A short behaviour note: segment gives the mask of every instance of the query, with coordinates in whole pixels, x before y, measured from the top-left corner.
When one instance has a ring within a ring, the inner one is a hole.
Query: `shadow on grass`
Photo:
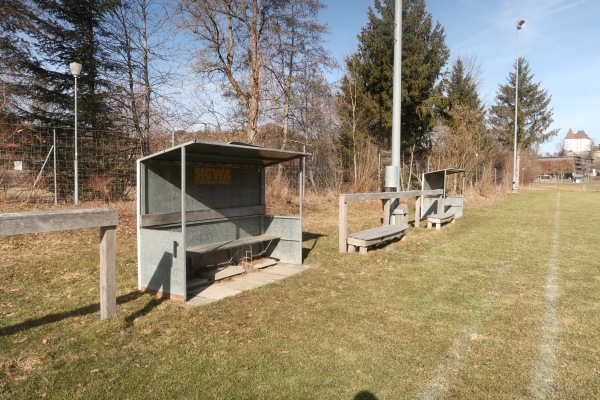
[[[125,327],[127,328],[131,327],[134,321],[138,318],[143,316],[147,314],[155,308],[162,303],[168,299],[162,298],[152,297],[144,307],[138,311],[127,316],[124,321],[125,323]]]
[[[27,320],[15,325],[0,328],[0,337],[6,336],[25,331],[40,326],[57,322],[66,319],[100,312],[100,305],[98,303],[86,306],[66,312],[47,315],[40,318]],[[117,304],[123,304],[135,300],[145,294],[136,290],[130,293],[123,295],[117,297]],[[150,301],[143,309],[133,314],[127,318],[129,324],[138,317],[146,314],[157,305],[154,301]]]
[[[309,248],[302,247],[302,259],[305,260],[313,249],[315,248],[317,243],[320,238],[325,237],[325,235],[316,233],[307,232],[303,232],[302,235],[302,241],[304,242],[312,240],[314,240],[311,247]]]
[[[362,391],[358,393],[357,393],[353,399],[354,400],[378,400],[376,396],[370,392],[368,391]]]

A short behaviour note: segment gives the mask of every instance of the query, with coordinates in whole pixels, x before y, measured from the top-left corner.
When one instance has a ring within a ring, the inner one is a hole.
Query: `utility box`
[[[199,270],[249,257],[268,257],[285,263],[302,264],[302,216],[304,153],[257,147],[239,143],[221,143],[192,141],[140,159],[137,166],[138,176],[137,194],[138,280],[139,289],[155,293],[161,296],[186,301],[189,297],[189,283]],[[299,196],[299,210],[296,216],[266,216],[266,168],[290,161],[297,170]]]
[[[443,210],[438,210],[438,203],[439,199],[436,197],[425,197],[422,199],[421,214],[421,220],[432,214],[441,213],[453,213],[456,219],[462,217],[464,206],[464,179],[465,169],[451,168],[423,173],[422,180],[422,190],[432,190],[443,189],[443,194],[441,198],[443,202]],[[448,195],[449,191],[454,195]]]

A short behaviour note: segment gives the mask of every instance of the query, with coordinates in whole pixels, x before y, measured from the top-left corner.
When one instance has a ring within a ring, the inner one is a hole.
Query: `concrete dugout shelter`
[[[271,257],[285,263],[302,264],[302,215],[304,159],[307,153],[264,148],[238,143],[221,143],[192,141],[140,159],[137,166],[138,288],[179,300],[188,300],[187,283],[197,269],[247,256]],[[266,216],[265,181],[265,169],[281,163],[291,163],[297,168],[299,199],[298,216]]]
[[[423,173],[422,180],[422,191],[431,190],[442,189],[443,193],[441,197],[443,209],[438,210],[438,203],[439,199],[434,197],[422,197],[423,203],[421,209],[421,219],[425,218],[432,214],[440,213],[450,213],[454,214],[455,218],[459,218],[463,216],[464,202],[464,177],[466,170],[457,168],[449,168],[440,170]],[[448,186],[453,186],[459,193],[453,196],[448,195]],[[461,183],[458,182],[458,174],[461,174]],[[452,176],[452,183],[447,179]]]

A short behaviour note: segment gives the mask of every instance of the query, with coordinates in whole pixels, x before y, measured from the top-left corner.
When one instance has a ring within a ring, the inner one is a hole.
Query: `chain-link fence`
[[[0,124],[0,202],[71,203],[75,202],[75,187],[77,183],[79,201],[112,201],[132,199],[135,195],[136,160],[140,153],[138,140],[118,132],[95,132],[80,129],[77,136],[77,175],[75,171],[75,131],[71,128],[57,128],[10,123],[12,124]]]

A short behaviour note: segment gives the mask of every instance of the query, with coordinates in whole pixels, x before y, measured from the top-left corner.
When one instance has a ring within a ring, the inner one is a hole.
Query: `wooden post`
[[[347,253],[347,222],[346,217],[347,211],[347,207],[345,195],[340,195],[339,198],[339,253]]]
[[[100,319],[103,320],[115,316],[116,312],[116,226],[100,227]]]
[[[118,222],[118,210],[109,208],[99,208],[95,209],[83,209],[54,211],[0,214],[0,236],[82,229],[93,228],[100,228],[100,313],[101,320],[112,317],[116,314],[116,226]]]
[[[386,199],[385,201],[384,199],[383,217],[383,221],[382,221],[384,226],[389,225],[390,225],[390,221],[391,217],[390,213],[391,205],[391,199]]]

